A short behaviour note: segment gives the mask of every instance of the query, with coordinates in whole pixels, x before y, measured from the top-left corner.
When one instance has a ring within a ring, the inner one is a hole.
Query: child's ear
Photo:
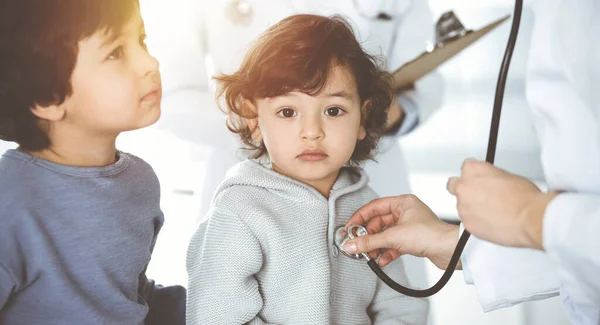
[[[369,100],[365,101],[362,106],[361,109],[361,118],[360,127],[358,135],[358,140],[363,140],[366,136],[366,131],[365,124],[371,108],[371,103],[373,102],[369,99]]]
[[[30,108],[30,111],[37,117],[42,120],[51,121],[59,121],[63,119],[66,113],[64,103],[57,105],[53,104],[44,106],[40,105],[36,105]]]
[[[247,119],[247,122],[249,127],[251,131],[251,134],[253,141],[258,143],[262,141],[262,136],[258,122],[258,118],[257,117],[252,119]]]
[[[258,123],[258,118],[257,109],[255,105],[249,100],[245,99],[242,103],[242,110],[244,114],[246,122],[250,130],[253,141],[258,142],[262,142],[262,135],[260,131],[260,127]]]
[[[366,130],[364,126],[362,125],[361,124],[358,135],[358,140],[364,140],[364,139],[366,136]]]

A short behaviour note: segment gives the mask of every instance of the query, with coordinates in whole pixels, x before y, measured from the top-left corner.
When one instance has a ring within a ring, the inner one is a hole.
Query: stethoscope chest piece
[[[338,227],[335,231],[334,238],[334,244],[341,253],[349,257],[357,260],[370,259],[368,255],[364,253],[362,254],[349,254],[344,250],[344,246],[348,241],[357,237],[367,235],[368,231],[361,225],[356,225],[352,224],[347,227],[342,226]]]

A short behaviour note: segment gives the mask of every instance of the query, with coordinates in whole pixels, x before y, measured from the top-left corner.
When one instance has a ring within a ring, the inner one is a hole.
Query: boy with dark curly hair
[[[249,52],[237,73],[217,77],[229,118],[228,125],[254,153],[253,157],[234,166],[216,193],[210,211],[193,237],[188,250],[188,324],[426,324],[427,301],[400,295],[378,280],[365,262],[345,257],[333,246],[334,228],[345,224],[353,212],[376,197],[360,164],[370,158],[385,128],[387,112],[392,100],[389,75],[379,68],[376,60],[362,49],[348,24],[342,18],[311,15],[295,15],[283,20],[266,31]],[[386,270],[394,279],[407,283],[402,264],[395,263]]]
[[[145,272],[163,220],[160,204],[160,185],[152,168],[141,159],[115,149],[116,138],[121,132],[143,128],[156,122],[160,115],[161,83],[157,61],[148,53],[144,42],[145,34],[137,0],[3,0],[0,5],[0,139],[16,142],[19,148],[6,152],[0,159],[0,324],[151,324],[155,323],[184,324],[185,290],[181,287],[159,288],[146,278]]]

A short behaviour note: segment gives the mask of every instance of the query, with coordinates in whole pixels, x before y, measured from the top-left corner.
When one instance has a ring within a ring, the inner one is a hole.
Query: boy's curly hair
[[[46,148],[49,144],[49,138],[39,124],[39,120],[30,110],[37,105],[43,106],[63,103],[72,92],[70,79],[76,63],[78,54],[78,42],[100,31],[111,33],[118,32],[128,22],[139,5],[138,0],[69,0],[51,1],[29,0],[1,0],[0,5],[0,139],[16,142],[24,149],[34,151]]]
[[[264,143],[256,143],[252,138],[253,131],[246,120],[255,118],[257,113],[246,110],[242,104],[245,99],[254,102],[259,98],[275,97],[293,91],[301,91],[311,95],[318,94],[326,84],[331,65],[338,64],[348,68],[355,79],[362,107],[365,102],[370,101],[361,122],[367,133],[365,138],[357,143],[350,162],[356,164],[368,159],[373,159],[372,153],[385,130],[388,110],[392,102],[391,75],[380,68],[384,63],[377,58],[366,53],[357,40],[348,22],[339,16],[326,17],[315,15],[302,14],[288,17],[270,28],[261,36],[247,54],[238,71],[230,75],[223,74],[214,78],[220,85],[219,98],[224,97],[228,116],[227,126],[233,132],[239,135],[244,143],[254,152],[253,158],[261,157],[267,153]]]

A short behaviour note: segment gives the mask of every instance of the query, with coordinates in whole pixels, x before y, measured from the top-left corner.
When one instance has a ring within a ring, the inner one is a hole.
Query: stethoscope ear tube
[[[499,74],[497,83],[489,138],[486,159],[487,162],[493,164],[495,156],[499,125],[505,87],[507,76],[519,29],[523,4],[523,0],[515,0],[514,16],[507,46]],[[469,232],[465,230],[461,236],[447,268],[443,275],[437,283],[428,289],[418,290],[405,287],[397,283],[393,280],[382,270],[374,259],[371,259],[367,262],[372,271],[386,284],[391,288],[405,295],[415,297],[427,297],[433,295],[441,290],[448,282],[454,272],[459,261],[462,253],[470,236]]]

